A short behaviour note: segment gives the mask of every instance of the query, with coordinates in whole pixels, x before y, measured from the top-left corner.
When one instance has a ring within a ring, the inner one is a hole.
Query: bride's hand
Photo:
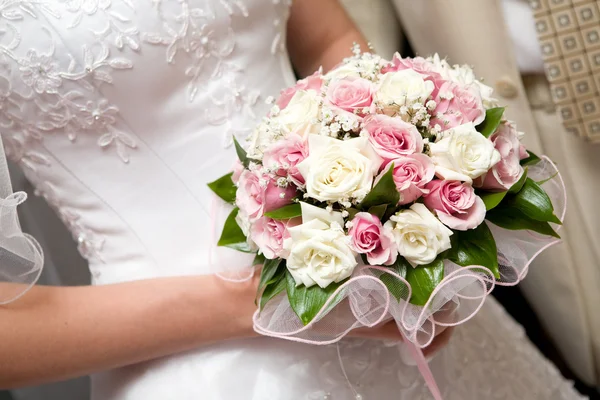
[[[394,320],[390,321],[372,328],[359,328],[352,331],[348,336],[355,337],[386,340],[393,340],[402,341],[404,340]],[[425,357],[430,357],[436,354],[440,350],[447,345],[453,333],[454,327],[436,326],[436,335],[431,344],[422,350]]]
[[[160,278],[94,286],[63,287],[35,286],[24,296],[11,304],[0,306],[0,361],[0,389],[19,387],[66,379],[99,371],[113,369],[227,340],[255,336],[251,317],[256,309],[254,302],[260,274],[245,282],[234,283],[209,275]]]
[[[257,308],[255,300],[256,300],[257,291],[260,278],[260,270],[257,269],[250,280],[239,282],[231,282],[223,279],[217,276],[213,277],[214,283],[223,294],[223,298],[227,304],[226,307],[228,309],[227,313],[231,316],[234,323],[233,325],[237,327],[237,331],[232,335],[235,337],[253,337],[259,335],[254,331],[253,324],[253,316]]]

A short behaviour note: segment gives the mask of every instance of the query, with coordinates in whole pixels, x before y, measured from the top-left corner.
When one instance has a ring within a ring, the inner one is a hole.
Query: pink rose
[[[263,164],[266,168],[273,169],[277,168],[275,172],[276,175],[289,178],[294,185],[301,186],[305,184],[304,178],[298,170],[296,166],[308,156],[308,147],[305,141],[301,136],[291,133],[285,139],[277,141],[266,150],[263,157]]]
[[[464,86],[451,82],[445,82],[440,88],[438,94],[434,98],[436,105],[434,112],[434,118],[431,119],[431,126],[439,125],[444,130],[448,129],[471,122],[475,125],[480,124],[485,118],[485,111],[479,89],[474,85]]]
[[[435,71],[435,65],[431,62],[422,57],[406,58],[402,58],[399,53],[395,53],[392,59],[391,64],[387,66],[382,69],[382,73],[384,74],[388,72],[395,72],[408,69],[411,69],[423,75],[433,76],[438,77],[441,79],[441,75]]]
[[[434,180],[428,183],[426,187],[430,192],[424,196],[424,202],[427,207],[435,211],[440,221],[450,228],[462,231],[478,227],[483,221],[485,217],[486,211],[485,205],[482,199],[475,194],[473,187],[469,184],[458,181],[440,180]]]
[[[501,154],[501,160],[496,164],[483,176],[475,182],[475,186],[488,190],[506,191],[513,185],[520,179],[524,171],[523,167],[520,164],[520,160],[529,157],[524,147],[519,140],[519,136],[513,123],[502,123],[494,134],[490,138],[493,143],[495,148]]]
[[[393,179],[400,194],[400,199],[399,204],[402,205],[411,203],[419,198],[424,194],[429,193],[425,186],[434,178],[435,168],[433,163],[429,157],[423,154],[411,154],[413,155],[402,156],[393,160],[388,166],[393,163]],[[387,168],[378,175],[381,176],[387,171]]]
[[[288,185],[284,188],[277,185],[276,180],[257,169],[253,171],[247,170],[243,171],[238,182],[238,189],[236,195],[236,205],[248,216],[251,221],[254,221],[261,217],[267,212],[278,209],[291,203],[296,193],[296,188],[292,185]]]
[[[361,254],[365,254],[370,265],[391,265],[395,263],[398,254],[393,237],[390,232],[385,229],[378,218],[367,212],[358,212],[352,220],[352,226],[347,234],[351,239],[352,246],[357,253]]]
[[[259,248],[263,255],[268,259],[273,259],[286,256],[283,246],[284,241],[290,237],[288,230],[289,227],[298,226],[301,222],[301,218],[296,218],[288,220],[276,220],[266,217],[262,217],[255,221],[251,228],[250,237]]]
[[[435,89],[432,93],[432,97],[435,97],[443,83],[446,82],[441,75],[435,71],[435,65],[431,62],[421,57],[407,58],[402,58],[397,52],[394,56],[390,65],[382,69],[382,74],[399,71],[407,69],[411,69],[424,76],[424,80],[433,81]]]
[[[281,110],[285,109],[294,95],[298,90],[312,90],[318,92],[320,92],[323,81],[319,70],[312,75],[304,79],[298,81],[295,86],[285,89],[281,93],[276,103]]]
[[[236,158],[236,161],[234,162],[232,178],[233,183],[237,185],[239,181],[239,179],[241,175],[244,170],[244,168],[240,160]]]
[[[367,116],[364,121],[363,127],[369,134],[369,140],[377,154],[385,160],[385,164],[398,157],[422,152],[424,146],[422,137],[415,126],[400,119],[381,114]]]
[[[365,115],[365,109],[369,108],[373,102],[373,95],[374,87],[372,83],[366,79],[354,77],[345,77],[345,78],[334,80],[329,84],[326,95],[326,99],[327,103],[335,108],[354,114],[361,116]]]

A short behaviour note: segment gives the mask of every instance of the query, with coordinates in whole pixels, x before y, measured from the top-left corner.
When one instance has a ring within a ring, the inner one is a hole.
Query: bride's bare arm
[[[337,0],[297,0],[292,3],[290,18],[288,22],[287,32],[289,53],[293,64],[299,74],[304,77],[313,73],[321,66],[327,71],[342,61],[342,59],[352,54],[351,49],[354,42],[358,43],[364,51],[368,50],[366,41]]]
[[[163,278],[100,286],[64,287],[36,286],[20,299],[6,306],[0,306],[0,390],[65,379],[136,363],[225,340],[255,336],[252,326],[252,315],[256,308],[254,301],[258,277],[257,273],[254,279],[245,283],[230,283],[214,276],[204,276]],[[375,328],[355,330],[350,335],[377,339],[402,339],[393,322]],[[450,339],[448,334],[439,335],[426,352],[433,353]]]
[[[254,335],[251,316],[255,309],[256,280],[245,283],[229,283],[212,276],[165,278],[94,287],[51,287],[37,286],[17,301],[6,306],[0,306],[0,388],[9,388],[63,379],[130,364],[182,351],[218,341]]]

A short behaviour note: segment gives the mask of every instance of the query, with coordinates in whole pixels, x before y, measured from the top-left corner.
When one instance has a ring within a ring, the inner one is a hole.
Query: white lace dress
[[[9,156],[19,164],[40,193],[53,205],[78,242],[80,252],[88,259],[94,285],[154,277],[208,273],[210,194],[205,184],[229,170],[233,163],[232,135],[244,136],[265,110],[264,99],[294,81],[285,49],[285,26],[290,0],[1,0],[0,11],[0,129]],[[242,400],[354,399],[427,399],[430,395],[414,367],[404,365],[395,348],[373,341],[343,341],[339,348],[351,386],[342,375],[336,346],[316,347],[264,338],[222,344],[92,376],[93,400],[156,400],[171,399]],[[431,363],[445,399],[579,399],[575,391],[525,338],[522,331],[492,299],[474,320],[459,328],[450,346]]]

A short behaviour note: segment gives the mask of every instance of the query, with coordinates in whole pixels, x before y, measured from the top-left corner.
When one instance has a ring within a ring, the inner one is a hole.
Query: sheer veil
[[[0,305],[12,302],[28,291],[38,281],[43,265],[43,252],[38,242],[31,236],[22,232],[17,214],[17,206],[23,203],[27,198],[27,194],[21,191],[13,193],[10,177],[3,146],[0,140]]]

